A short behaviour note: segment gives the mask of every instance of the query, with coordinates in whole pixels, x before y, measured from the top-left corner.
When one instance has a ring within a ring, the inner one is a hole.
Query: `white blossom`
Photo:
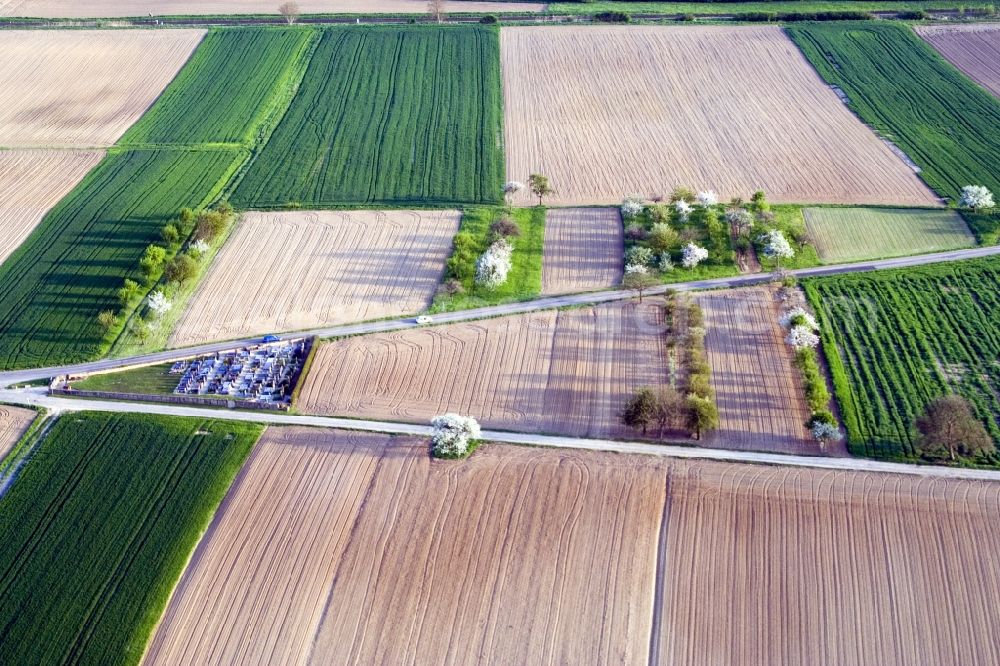
[[[820,421],[818,421],[811,426],[811,433],[815,439],[822,442],[829,441],[837,441],[843,438],[843,436],[839,429],[834,425]]]
[[[512,247],[506,239],[502,238],[493,242],[489,247],[480,257],[477,263],[476,282],[481,285],[492,288],[498,287],[506,281],[511,265]]]
[[[786,259],[794,256],[794,251],[788,241],[780,230],[775,229],[768,232],[759,237],[759,241],[764,244],[763,253],[766,257],[773,259]]]
[[[161,317],[165,314],[172,308],[172,304],[167,298],[162,290],[157,290],[148,297],[148,307],[151,312],[158,317]]]
[[[634,195],[625,198],[620,207],[621,214],[623,218],[628,219],[632,218],[642,213],[644,206],[642,198]]]
[[[818,323],[811,313],[800,307],[796,307],[786,312],[779,320],[780,325],[785,328],[791,328],[793,325],[793,320],[798,320],[798,325],[803,325],[813,331],[818,331],[819,327]]]
[[[988,209],[994,207],[994,200],[993,195],[987,187],[978,185],[969,185],[962,188],[961,193],[960,205],[966,208],[970,208],[975,210]]]
[[[670,252],[663,252],[658,256],[657,263],[657,268],[662,272],[669,272],[673,270],[674,266]]]
[[[504,196],[508,199],[518,192],[524,189],[524,184],[518,181],[508,181],[503,187],[503,192]]]
[[[697,204],[703,207],[715,206],[718,202],[718,198],[715,192],[711,190],[707,191],[698,192],[696,196]]]
[[[693,243],[689,243],[683,248],[682,255],[682,259],[681,263],[684,268],[692,269],[709,257],[707,249],[701,247]]]
[[[438,455],[457,457],[464,456],[468,451],[471,444],[481,436],[481,431],[478,422],[473,417],[463,416],[453,413],[447,413],[434,418],[431,422],[433,428],[432,437],[433,452]]]
[[[635,274],[647,274],[648,270],[645,265],[632,263],[626,265],[624,269],[624,275]]]
[[[817,347],[820,341],[819,337],[811,330],[806,326],[800,325],[792,327],[786,339],[786,342],[797,349],[809,348],[813,348]]]
[[[681,222],[687,222],[692,209],[691,205],[681,198],[674,204],[676,212],[678,213]]]
[[[750,212],[742,208],[731,208],[726,211],[726,220],[730,225],[736,227],[737,233],[747,233],[752,229],[753,223],[753,217]]]
[[[209,249],[209,245],[204,239],[199,239],[190,244],[190,252],[196,256],[204,255]]]

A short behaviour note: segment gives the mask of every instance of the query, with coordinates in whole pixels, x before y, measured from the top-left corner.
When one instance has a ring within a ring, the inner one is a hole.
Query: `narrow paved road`
[[[85,373],[134,365],[159,363],[194,356],[213,353],[260,342],[260,337],[214,343],[116,359],[108,359],[65,366],[13,371],[0,373],[0,387],[67,374]],[[570,306],[598,304],[636,297],[636,292],[625,290],[609,290],[588,293],[540,298],[534,300],[440,314],[433,316],[436,324],[454,323]],[[992,246],[860,263],[823,266],[794,270],[788,272],[798,277],[812,277],[898,268],[1000,255],[1000,246]],[[321,328],[279,336],[286,338],[308,336],[327,338],[394,331],[418,327],[413,317]],[[669,290],[688,291],[739,287],[762,283],[771,279],[771,273],[757,273],[736,276],[656,286],[645,291],[649,295],[661,294]]]
[[[1000,471],[899,464],[853,458],[832,458],[800,456],[598,439],[590,439],[484,430],[482,434],[483,439],[496,442],[536,446],[649,455],[674,458],[707,460],[738,463],[761,464],[843,471],[889,473],[951,479],[1000,481]],[[278,425],[294,425],[335,428],[425,437],[430,437],[431,427],[395,422],[298,415],[260,411],[237,411],[170,405],[75,399],[46,395],[44,388],[12,390],[0,390],[0,402],[39,406],[54,411],[106,411],[220,419]]]

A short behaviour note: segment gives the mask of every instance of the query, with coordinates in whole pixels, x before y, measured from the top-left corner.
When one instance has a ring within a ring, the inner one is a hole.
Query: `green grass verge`
[[[83,380],[72,383],[72,387],[79,390],[160,395],[168,395],[172,394],[180,379],[179,375],[169,373],[172,364],[168,363],[109,373],[92,375]]]
[[[849,98],[851,108],[866,122],[905,151],[922,169],[921,178],[942,197],[958,198],[961,187],[971,184],[983,185],[1000,193],[1000,102],[961,73],[907,26],[882,22],[818,24],[788,26],[787,31],[827,82],[840,87]]]
[[[308,49],[311,39],[318,35],[317,31],[305,28],[257,28],[218,29],[210,32],[189,61],[153,106],[119,141],[119,145],[174,144],[250,144],[255,140],[258,129],[271,117],[285,109],[278,91],[287,88],[301,67],[299,63]]]
[[[914,456],[914,420],[931,400],[951,391],[967,397],[995,440],[1000,441],[1000,338],[1000,292],[982,286],[1000,283],[1000,260],[993,258],[934,265],[915,269],[838,276],[805,280],[802,284],[821,322],[821,336],[852,452],[879,457],[902,458]]]
[[[758,221],[751,235],[756,238],[765,232],[774,229],[780,230],[788,241],[795,253],[791,259],[781,259],[780,267],[788,270],[815,266],[821,263],[815,246],[809,240],[802,207],[798,205],[782,204],[770,204],[770,212],[775,216],[772,222],[763,223]],[[764,256],[757,242],[758,258],[764,270],[772,271],[778,267],[778,262]]]
[[[148,245],[160,241],[160,229],[185,206],[198,206],[214,198],[246,155],[234,150],[144,150],[136,151],[113,151],[65,198],[51,210],[18,250],[0,268],[0,368],[7,369],[70,363],[93,359],[105,354],[124,323],[106,333],[97,320],[98,312],[119,309],[117,292],[126,277],[142,283],[139,261]]]
[[[503,165],[498,31],[494,28],[463,26],[379,27],[326,28],[289,110],[233,193],[233,204],[246,208],[322,207],[381,204],[393,206],[499,202],[504,172]]]
[[[513,241],[512,265],[506,282],[495,290],[477,285],[474,279],[478,257],[488,248],[489,226],[506,210],[500,207],[474,207],[464,211],[459,234],[468,234],[474,242],[470,251],[463,256],[452,255],[444,280],[458,279],[465,291],[460,294],[450,295],[440,294],[436,296],[430,311],[440,312],[476,308],[506,302],[525,300],[535,297],[541,292],[544,239],[545,208],[514,208],[509,213],[520,229],[521,234]]]
[[[910,209],[831,207],[803,209],[809,235],[825,263],[844,263],[928,253],[970,247],[975,244],[975,240],[962,218],[956,211],[948,209]]]
[[[146,643],[189,556],[262,429],[254,424],[150,416],[83,413],[63,416],[43,440],[0,505],[0,595],[0,662],[7,664],[52,663],[138,664]]]
[[[949,10],[968,5],[954,1],[900,1],[892,0],[871,2],[860,0],[827,1],[792,0],[768,2],[622,2],[618,1],[578,2],[559,2],[548,5],[548,13],[567,15],[590,14],[606,11],[624,11],[630,13],[654,13],[716,15],[727,15],[751,12],[774,12],[779,13],[802,12],[857,11],[875,12],[887,11]]]
[[[982,245],[995,245],[1000,244],[1000,210],[993,209],[993,211],[976,213],[976,212],[961,210],[961,215],[976,238],[977,242]]]

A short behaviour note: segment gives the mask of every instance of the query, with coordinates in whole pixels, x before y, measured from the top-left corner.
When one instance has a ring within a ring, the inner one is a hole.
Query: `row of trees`
[[[650,426],[656,426],[659,439],[670,430],[686,430],[699,440],[706,431],[719,427],[719,418],[714,392],[710,384],[710,369],[706,357],[704,343],[705,330],[702,310],[698,304],[689,300],[681,301],[673,294],[668,294],[664,312],[671,331],[668,335],[668,355],[678,354],[682,356],[685,375],[683,386],[678,386],[675,373],[671,373],[669,385],[655,388],[642,387],[627,401],[620,416],[622,423],[646,434]]]

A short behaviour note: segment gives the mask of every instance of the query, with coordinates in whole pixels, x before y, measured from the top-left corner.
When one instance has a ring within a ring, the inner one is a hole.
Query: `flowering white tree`
[[[624,199],[620,207],[621,214],[623,218],[628,219],[632,218],[640,214],[644,210],[644,205],[642,197],[635,195],[630,195]]]
[[[195,256],[200,256],[206,253],[209,248],[209,244],[204,239],[199,239],[190,244],[190,252]]]
[[[785,313],[779,320],[780,325],[785,328],[791,328],[795,326],[804,326],[813,331],[819,331],[819,326],[814,316],[801,307],[796,307]]]
[[[491,288],[495,288],[503,284],[506,280],[511,267],[512,246],[504,237],[493,242],[489,247],[480,257],[477,263],[476,282],[481,285]]]
[[[662,272],[669,272],[673,270],[674,266],[670,252],[663,252],[658,255],[656,264],[658,269]]]
[[[689,243],[683,248],[682,255],[682,259],[681,263],[684,268],[692,269],[704,260],[708,258],[708,250],[693,243]]]
[[[697,204],[703,207],[715,206],[718,202],[718,198],[715,192],[711,190],[699,192],[696,196],[696,200]]]
[[[819,337],[811,330],[807,326],[799,325],[792,327],[786,339],[786,342],[797,349],[809,348],[813,348],[817,347],[820,341]]]
[[[172,304],[167,298],[162,290],[157,290],[148,297],[148,309],[157,317],[161,317],[165,314],[172,308]]]
[[[692,208],[688,202],[682,199],[678,199],[674,205],[676,211],[681,222],[687,222],[689,218]]]
[[[960,205],[966,208],[977,210],[988,209],[994,207],[994,200],[993,195],[988,188],[984,186],[974,185],[969,185],[962,188],[961,192]]]
[[[503,187],[503,193],[506,201],[509,203],[513,196],[525,188],[524,184],[518,181],[508,181]]]
[[[440,457],[457,458],[469,454],[470,448],[481,435],[481,430],[479,424],[473,417],[463,416],[453,413],[447,413],[431,419],[433,453]]]
[[[788,241],[780,230],[774,229],[762,235],[758,240],[764,245],[763,250],[763,254],[768,258],[778,260],[792,258],[794,255],[794,251]]]
[[[822,421],[815,421],[810,429],[812,436],[820,442],[837,441],[844,437],[836,425]]]

